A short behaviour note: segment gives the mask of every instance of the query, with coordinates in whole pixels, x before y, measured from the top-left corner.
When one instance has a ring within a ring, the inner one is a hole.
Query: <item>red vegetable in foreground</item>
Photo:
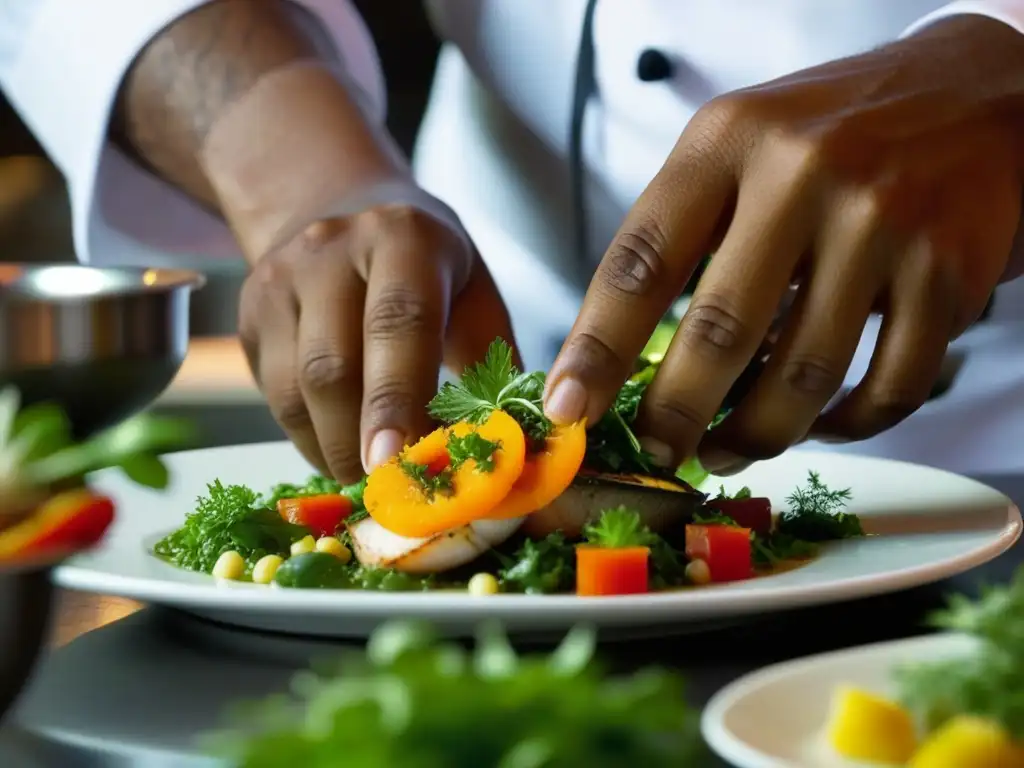
[[[718,514],[731,518],[739,527],[748,528],[762,536],[767,536],[771,533],[772,525],[772,511],[770,499],[763,497],[750,497],[746,498],[720,498],[708,500],[706,506]]]
[[[277,505],[278,512],[287,522],[309,528],[316,536],[328,536],[334,534],[339,524],[353,512],[353,504],[348,497],[338,494],[324,494],[320,495],[279,499]]]
[[[587,545],[580,545],[576,549],[577,594],[581,596],[604,596],[648,593],[648,572],[649,548],[641,546],[614,548]]]
[[[712,583],[720,583],[748,579],[754,576],[753,568],[751,538],[751,530],[746,528],[714,524],[692,524],[686,526],[685,554],[690,559],[702,559],[708,566]]]
[[[56,557],[89,548],[99,542],[114,519],[114,503],[107,497],[97,495],[86,489],[78,489],[56,495],[41,505],[26,519],[0,533],[0,561],[21,561]]]

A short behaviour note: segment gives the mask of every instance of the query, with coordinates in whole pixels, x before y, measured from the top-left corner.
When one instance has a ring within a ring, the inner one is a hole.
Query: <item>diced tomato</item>
[[[693,559],[699,558],[707,563],[713,584],[748,579],[753,576],[751,537],[751,529],[724,525],[686,525],[685,552],[688,558]]]
[[[771,532],[772,524],[771,501],[767,498],[761,497],[757,498],[729,499],[719,499],[707,501],[707,507],[734,520],[739,526],[751,529],[760,535],[766,536]]]
[[[581,596],[608,596],[646,593],[649,589],[648,581],[649,575],[648,561],[650,553],[648,547],[633,547],[613,548],[582,545],[576,547],[577,575],[577,594]]]
[[[114,504],[110,498],[97,495],[86,489],[77,489],[56,495],[37,508],[31,516],[0,534],[0,560],[27,560],[39,558],[56,557],[89,548],[100,541],[114,519]]]
[[[353,512],[353,504],[348,497],[338,494],[323,494],[312,496],[279,499],[277,506],[278,512],[288,522],[308,528],[317,536],[326,536],[334,534],[339,524]]]

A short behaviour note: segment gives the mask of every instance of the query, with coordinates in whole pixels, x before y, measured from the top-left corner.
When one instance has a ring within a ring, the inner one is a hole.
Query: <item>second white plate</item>
[[[818,559],[803,567],[768,577],[707,588],[637,596],[605,598],[510,595],[476,598],[461,592],[395,593],[319,590],[283,590],[245,584],[220,585],[212,577],[177,569],[151,555],[150,548],[163,535],[179,526],[209,482],[240,483],[262,492],[279,482],[302,482],[311,471],[289,443],[280,442],[185,452],[168,457],[174,482],[165,494],[137,488],[113,472],[98,473],[95,485],[118,500],[118,517],[102,547],[73,559],[54,572],[61,587],[115,595],[183,609],[208,618],[257,629],[326,636],[364,636],[383,620],[399,616],[428,620],[449,633],[468,633],[483,619],[499,619],[512,632],[560,632],[581,621],[612,630],[647,631],[682,625],[696,628],[745,616],[890,592],[939,580],[983,564],[1007,550],[1021,534],[1021,514],[1006,496],[975,481],[926,467],[847,455],[794,452],[756,465],[725,483],[733,491],[745,485],[781,506],[793,489],[806,482],[808,469],[817,471],[829,487],[851,487],[853,498],[848,510],[861,516],[867,528],[888,534],[829,545]]]
[[[838,687],[847,683],[886,697],[893,695],[892,672],[904,664],[952,658],[970,653],[975,641],[968,636],[941,634],[871,645],[810,657],[769,667],[735,681],[712,698],[702,714],[702,732],[707,743],[720,757],[742,768],[861,768],[864,764],[842,758],[830,748],[824,736],[832,697]]]

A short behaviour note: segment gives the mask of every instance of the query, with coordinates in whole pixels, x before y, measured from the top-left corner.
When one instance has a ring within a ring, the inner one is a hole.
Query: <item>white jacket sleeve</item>
[[[0,88],[65,176],[70,194],[75,248],[80,261],[98,264],[130,264],[157,266],[179,260],[182,255],[241,257],[226,226],[178,191],[133,163],[107,140],[109,117],[122,79],[139,51],[168,24],[210,0],[0,0]],[[383,123],[385,107],[383,79],[374,45],[359,15],[348,0],[293,0],[297,20],[306,26],[323,53],[344,69],[373,117]]]
[[[953,16],[967,14],[984,15],[1004,23],[1020,32],[1024,33],[1024,0],[955,0],[920,19],[909,27],[904,33],[904,37],[915,33],[939,20]]]

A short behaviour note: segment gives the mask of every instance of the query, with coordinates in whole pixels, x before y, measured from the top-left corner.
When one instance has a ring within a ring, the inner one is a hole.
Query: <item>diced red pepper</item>
[[[645,547],[634,547],[612,548],[581,545],[576,547],[577,594],[581,596],[603,596],[637,594],[649,592],[649,549]]]
[[[708,566],[713,584],[748,579],[754,575],[750,529],[725,525],[702,525],[686,525],[685,552],[688,558],[704,560]]]
[[[39,506],[28,518],[0,533],[0,561],[54,558],[89,548],[100,541],[114,519],[114,504],[110,498],[94,494],[87,489],[77,489],[56,495]]]
[[[707,502],[707,507],[712,510],[728,517],[735,521],[739,526],[751,529],[760,535],[766,536],[771,533],[772,523],[771,501],[767,498],[759,497],[755,498],[731,499],[715,499]]]
[[[282,518],[293,524],[303,526],[311,530],[314,535],[321,536],[333,535],[340,523],[353,512],[353,504],[348,497],[338,494],[323,494],[311,496],[278,499],[277,510]]]

